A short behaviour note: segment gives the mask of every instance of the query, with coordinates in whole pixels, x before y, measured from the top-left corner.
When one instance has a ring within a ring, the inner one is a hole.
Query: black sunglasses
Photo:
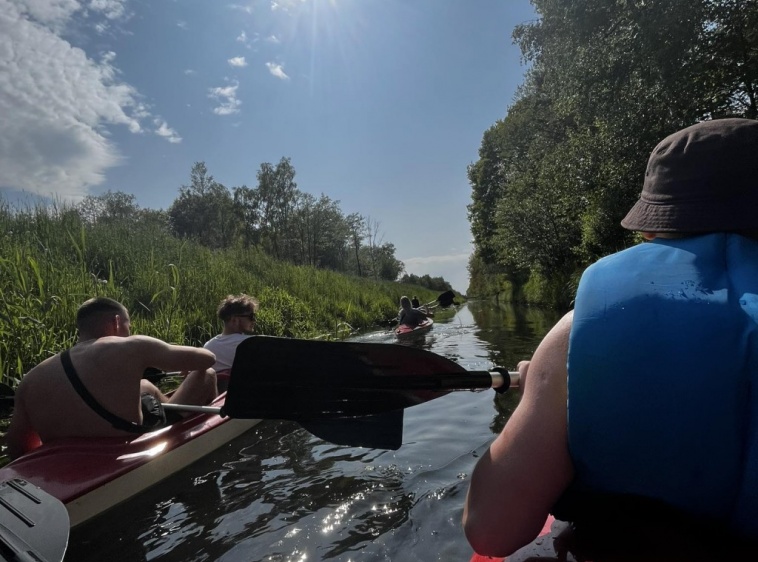
[[[246,318],[251,321],[254,322],[256,321],[256,316],[253,312],[248,314],[237,314],[233,316],[237,317],[241,317]]]

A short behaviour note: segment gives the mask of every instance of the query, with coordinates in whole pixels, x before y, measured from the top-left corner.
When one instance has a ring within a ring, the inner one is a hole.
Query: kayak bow
[[[141,492],[222,446],[260,422],[260,419],[230,419],[217,414],[197,413],[160,430],[132,437],[70,438],[48,443],[18,458],[0,470],[0,480],[21,479],[31,482],[62,502],[68,511],[71,527],[76,526]],[[212,406],[221,407],[225,401],[225,392],[213,402]]]

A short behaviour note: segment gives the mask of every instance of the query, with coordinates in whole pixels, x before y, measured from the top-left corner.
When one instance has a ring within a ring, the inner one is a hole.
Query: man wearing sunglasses
[[[223,323],[223,329],[221,333],[204,344],[204,348],[214,353],[216,357],[216,362],[213,367],[216,372],[228,372],[232,366],[237,346],[240,342],[253,335],[255,327],[258,307],[258,300],[243,293],[238,295],[230,295],[223,299],[218,307],[217,314]]]

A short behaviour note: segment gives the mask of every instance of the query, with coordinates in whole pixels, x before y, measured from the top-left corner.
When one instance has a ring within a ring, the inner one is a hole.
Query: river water
[[[502,426],[518,400],[518,392],[501,395],[487,390],[455,392],[405,411],[403,446],[397,451],[339,447],[314,437],[292,422],[267,420],[215,453],[107,513],[72,531],[66,562],[197,561],[250,562],[363,561],[469,561],[471,552],[460,525],[465,494],[474,464]],[[557,312],[472,302],[451,313],[437,316],[433,330],[414,344],[454,360],[468,370],[487,370],[496,365],[513,369],[519,360],[529,358],[544,334],[560,318]],[[396,343],[388,331],[356,337],[361,341]]]

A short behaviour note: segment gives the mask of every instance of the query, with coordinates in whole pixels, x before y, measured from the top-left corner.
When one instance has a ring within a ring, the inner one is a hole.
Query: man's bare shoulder
[[[529,369],[529,377],[539,375],[543,381],[557,381],[564,385],[567,374],[567,366],[568,348],[573,316],[573,311],[570,311],[559,320],[542,340],[535,353]]]
[[[37,380],[46,376],[46,374],[57,369],[62,369],[60,357],[60,353],[46,359],[28,371],[22,378],[18,386],[17,393],[23,394],[25,388],[34,384]]]
[[[107,336],[99,338],[93,343],[100,345],[107,344],[113,344],[125,346],[164,346],[168,344],[156,338],[144,335],[131,335],[126,337],[120,336]]]
[[[566,336],[570,333],[571,328],[573,319],[573,309],[564,315],[556,324],[553,329],[554,330]]]

